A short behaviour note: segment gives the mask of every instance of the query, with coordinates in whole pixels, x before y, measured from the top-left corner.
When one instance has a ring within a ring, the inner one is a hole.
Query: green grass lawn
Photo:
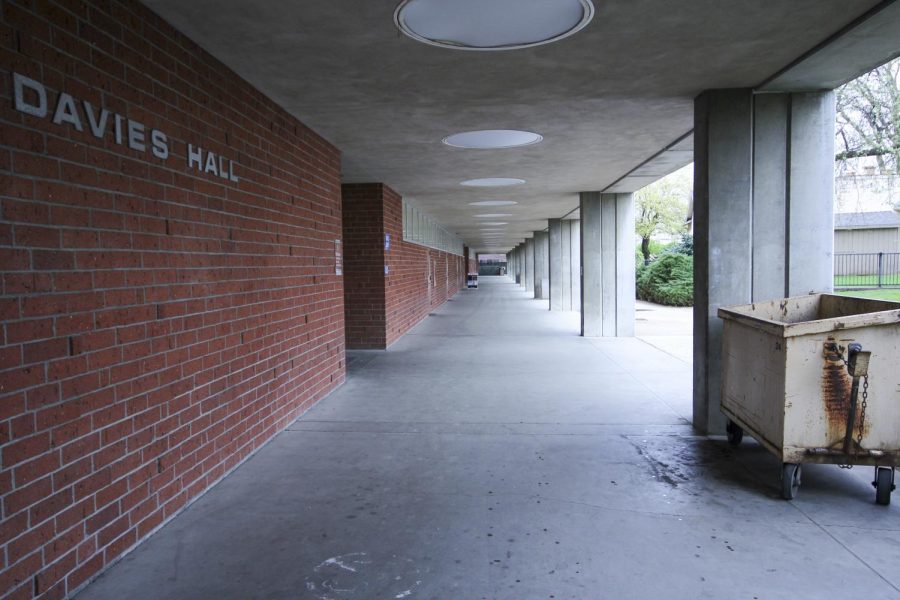
[[[842,295],[867,298],[900,302],[900,288],[896,288],[894,289],[881,289],[859,290],[838,290],[834,293]]]
[[[862,287],[871,286],[877,286],[878,281],[877,275],[840,275],[835,277],[835,286],[840,287],[853,287],[858,286]],[[883,284],[891,284],[895,285],[900,284],[900,275],[884,275],[882,281]]]

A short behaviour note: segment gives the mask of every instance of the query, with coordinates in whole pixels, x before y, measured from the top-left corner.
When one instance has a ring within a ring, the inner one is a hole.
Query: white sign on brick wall
[[[95,107],[87,99],[79,102],[71,95],[65,92],[59,94],[51,111],[47,88],[42,83],[21,74],[13,72],[14,109],[38,118],[49,118],[54,124],[70,126],[80,132],[84,131],[86,126],[95,138],[102,139],[112,136],[116,144],[124,145],[133,150],[144,153],[148,152],[160,160],[167,160],[170,155],[170,138],[162,131],[147,127],[142,123],[101,107]],[[186,160],[188,168],[236,183],[240,180],[235,172],[235,161],[187,142]]]

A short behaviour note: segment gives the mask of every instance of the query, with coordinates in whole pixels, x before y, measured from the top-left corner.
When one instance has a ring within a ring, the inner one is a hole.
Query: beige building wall
[[[857,253],[900,252],[900,228],[892,228],[850,229],[835,231],[835,253]]]

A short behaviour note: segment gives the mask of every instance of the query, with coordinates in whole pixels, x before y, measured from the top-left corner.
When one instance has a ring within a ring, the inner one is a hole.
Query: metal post
[[[878,255],[877,278],[877,287],[880,288],[882,287],[883,267],[883,252],[879,252]]]

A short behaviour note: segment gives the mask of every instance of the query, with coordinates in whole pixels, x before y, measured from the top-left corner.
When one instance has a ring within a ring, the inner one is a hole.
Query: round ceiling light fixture
[[[526,183],[526,181],[522,179],[512,178],[482,178],[480,179],[473,179],[460,182],[460,185],[471,187],[503,187],[521,185]]]
[[[515,130],[479,130],[453,134],[442,139],[442,143],[452,147],[468,149],[499,149],[521,147],[536,144],[542,141],[543,137],[539,134],[531,132]]]
[[[510,213],[492,213],[488,214],[477,214],[473,216],[476,218],[501,218],[510,216],[514,216]]]
[[[505,222],[487,222],[482,224],[486,225],[499,226],[504,226],[509,224]]]
[[[402,0],[394,12],[395,25],[406,35],[423,43],[451,49],[481,51],[511,50],[531,47],[558,41],[574,34],[589,24],[595,12],[591,0],[484,0]]]
[[[483,201],[469,202],[468,204],[472,206],[507,206],[519,204],[515,201],[497,200],[490,200],[488,201]]]

